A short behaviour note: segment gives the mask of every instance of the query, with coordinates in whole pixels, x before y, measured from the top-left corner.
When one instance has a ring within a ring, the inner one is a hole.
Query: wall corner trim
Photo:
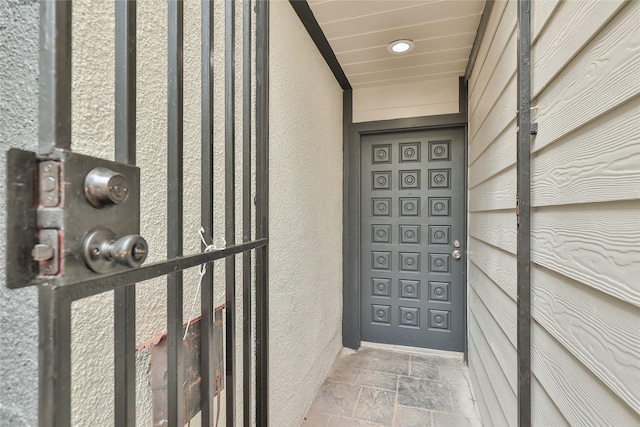
[[[495,1],[496,0],[486,0],[485,6],[483,11],[472,47],[467,65],[464,76],[465,81],[468,81],[475,64],[480,46],[484,37],[486,29]]]
[[[343,90],[351,90],[352,88],[329,43],[306,0],[289,0],[290,3],[329,67]]]

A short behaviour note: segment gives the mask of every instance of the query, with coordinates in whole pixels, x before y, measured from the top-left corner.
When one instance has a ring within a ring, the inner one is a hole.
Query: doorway
[[[360,335],[362,340],[390,344],[463,352],[465,345],[466,288],[465,273],[465,158],[464,127],[403,131],[361,135],[360,172]]]

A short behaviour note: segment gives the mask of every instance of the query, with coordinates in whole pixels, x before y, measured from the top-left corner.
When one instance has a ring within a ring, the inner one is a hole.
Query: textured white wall
[[[341,345],[342,275],[342,91],[287,0],[271,2],[270,79],[270,234],[271,238],[270,261],[270,378],[271,426],[291,426],[298,425],[330,367]]]
[[[36,0],[26,1],[0,0],[0,236],[0,426],[32,426],[37,424],[38,338],[38,290],[34,287],[11,289],[5,288],[5,253],[11,249],[11,243],[5,244],[6,228],[6,187],[5,182],[6,152],[13,147],[33,151],[37,150],[38,134],[38,38],[39,6]]]

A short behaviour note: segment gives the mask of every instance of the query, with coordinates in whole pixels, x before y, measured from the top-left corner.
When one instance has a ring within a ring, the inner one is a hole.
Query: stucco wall
[[[270,86],[270,287],[270,393],[271,411],[270,426],[298,426],[341,346],[342,289],[342,91],[288,1],[275,1],[271,3]]]
[[[12,246],[5,246],[6,226],[6,192],[5,179],[6,153],[10,146],[33,151],[37,148],[38,136],[37,117],[38,97],[38,29],[39,9],[37,1],[0,0],[0,237],[0,316],[0,426],[32,426],[37,424],[38,309],[36,288],[10,290],[5,287],[5,254]]]

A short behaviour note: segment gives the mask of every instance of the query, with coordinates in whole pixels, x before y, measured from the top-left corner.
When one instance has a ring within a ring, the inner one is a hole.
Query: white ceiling
[[[372,87],[463,76],[483,9],[486,0],[308,0],[309,5],[331,46],[349,81],[354,88]],[[399,39],[409,39],[415,42],[415,49],[405,55],[392,54],[387,51],[388,43]]]

